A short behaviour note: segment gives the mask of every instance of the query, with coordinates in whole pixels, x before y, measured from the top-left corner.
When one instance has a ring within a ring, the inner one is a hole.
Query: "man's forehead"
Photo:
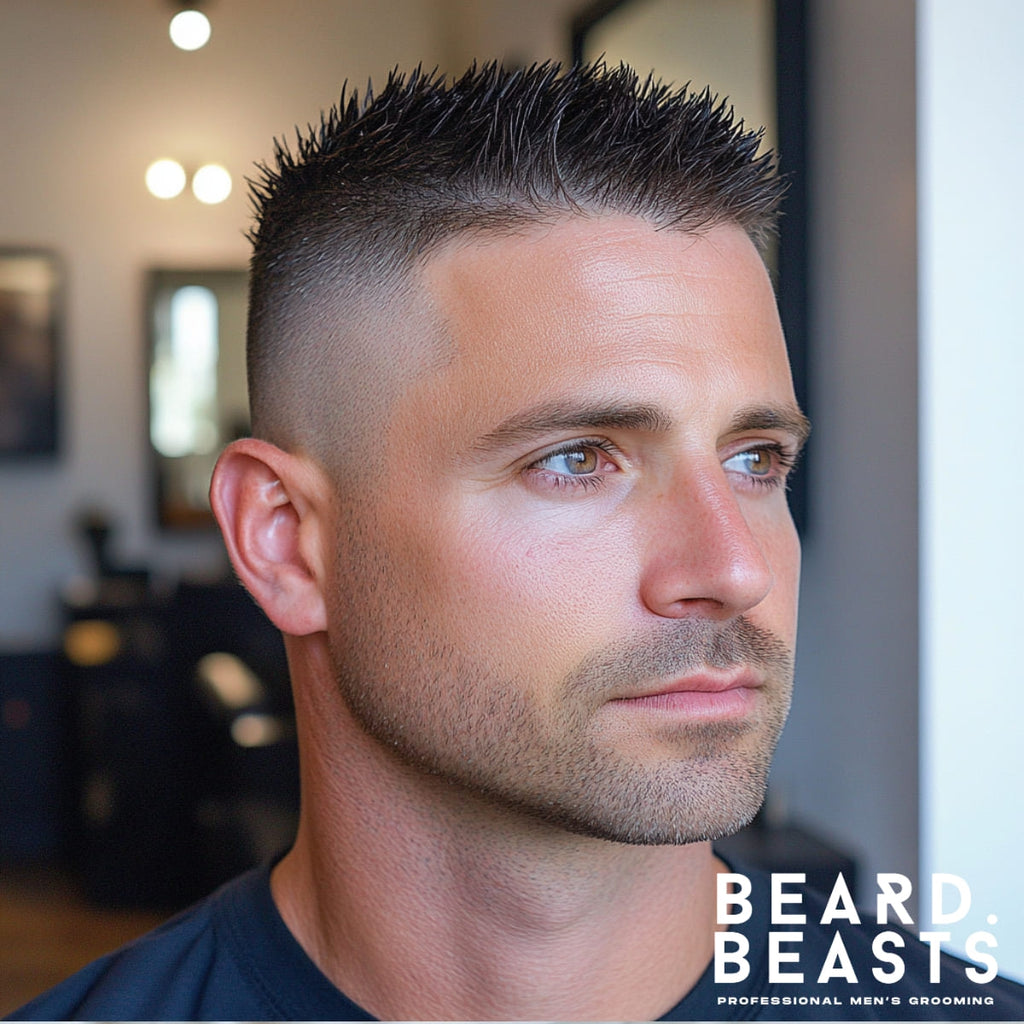
[[[700,230],[686,230],[658,224],[646,217],[615,211],[581,211],[577,212],[557,211],[510,221],[501,225],[461,231],[433,247],[420,262],[424,280],[434,280],[441,273],[458,271],[476,261],[529,260],[541,252],[573,262],[592,262],[597,268],[605,264],[602,254],[628,245],[639,259],[647,252],[653,260],[667,247],[685,252],[699,241],[713,235],[733,238],[738,248],[748,248],[756,256],[756,248],[741,227],[731,223],[710,224]]]
[[[452,239],[420,267],[417,286],[448,355],[434,359],[415,390],[421,393],[417,414],[478,431],[473,448],[497,449],[516,439],[548,432],[614,424],[633,430],[658,431],[687,404],[686,420],[702,402],[716,431],[729,433],[731,420],[743,409],[771,410],[757,418],[767,430],[771,418],[799,444],[807,426],[796,405],[771,285],[757,251],[740,228],[724,224],[700,236],[662,229],[632,216],[570,216],[555,222],[525,225],[515,232],[491,232]]]
[[[734,283],[737,301],[755,285],[773,315],[774,301],[766,269],[752,241],[737,224],[717,224],[698,234],[659,226],[643,218],[619,213],[569,215],[517,225],[512,229],[464,232],[436,248],[416,270],[415,282],[441,317],[450,317],[454,310],[487,312],[518,319],[572,308],[573,314],[586,316],[591,308],[614,302],[623,316],[681,315],[683,308],[677,300],[682,293],[697,297],[712,278]],[[685,311],[690,315],[702,315],[706,310],[692,300]]]
[[[685,335],[688,344],[730,349],[740,342],[767,341],[785,355],[774,297],[765,266],[749,237],[735,224],[719,224],[698,235],[659,227],[639,217],[621,214],[563,216],[560,220],[520,225],[517,230],[459,235],[435,251],[417,270],[415,284],[440,329],[458,348],[477,349],[488,346],[510,354],[523,347],[541,348],[546,340],[553,352],[583,356],[609,338],[617,344]]]

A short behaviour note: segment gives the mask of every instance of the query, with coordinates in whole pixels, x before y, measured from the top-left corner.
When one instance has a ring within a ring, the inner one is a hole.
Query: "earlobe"
[[[291,455],[264,441],[244,438],[229,445],[218,460],[211,485],[211,503],[237,575],[274,624],[286,634],[301,636],[323,631],[326,627],[321,529],[318,470],[300,457]]]

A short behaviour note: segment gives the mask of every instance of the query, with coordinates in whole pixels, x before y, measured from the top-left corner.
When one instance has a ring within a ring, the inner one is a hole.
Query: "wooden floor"
[[[88,905],[67,874],[57,870],[19,869],[0,866],[0,1018],[14,1010],[94,959],[152,928],[163,920],[163,915],[148,912],[111,910]]]

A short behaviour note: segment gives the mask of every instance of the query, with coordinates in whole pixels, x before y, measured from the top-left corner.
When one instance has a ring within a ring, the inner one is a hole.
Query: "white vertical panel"
[[[963,931],[989,930],[998,938],[1001,970],[1024,978],[1024,814],[1021,795],[1024,770],[1024,478],[1017,464],[1024,432],[1024,324],[1021,307],[1024,290],[1024,5],[1017,0],[918,0],[919,93],[921,460],[922,876],[938,870],[962,875],[971,885],[975,905]]]

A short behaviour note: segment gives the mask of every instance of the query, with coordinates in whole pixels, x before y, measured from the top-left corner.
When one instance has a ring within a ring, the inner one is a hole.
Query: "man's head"
[[[214,484],[215,504],[238,572],[279,627],[312,651],[295,686],[319,688],[306,724],[321,751],[348,729],[433,794],[548,827],[626,842],[688,842],[734,830],[756,812],[790,692],[799,552],[785,497],[785,478],[807,429],[795,402],[770,283],[752,239],[766,231],[779,191],[755,147],[706,96],[688,100],[618,73],[533,71],[512,76],[490,68],[445,90],[433,82],[393,83],[363,114],[350,105],[267,181],[256,242],[251,350],[257,440],[229,448]]]
[[[580,67],[561,74],[557,64],[510,71],[493,64],[469,71],[456,82],[425,73],[392,74],[382,92],[345,98],[289,151],[283,145],[253,190],[257,219],[253,234],[249,344],[250,389],[255,433],[288,448],[308,447],[328,458],[343,438],[362,444],[409,373],[417,372],[423,352],[410,354],[408,339],[395,337],[396,309],[406,303],[410,272],[447,240],[460,235],[515,231],[566,216],[616,212],[639,216],[660,228],[695,232],[717,223],[737,223],[761,248],[772,231],[782,188],[769,154],[759,154],[760,134],[734,122],[731,110],[707,93],[675,92],[652,80],[643,83],[629,68]]]

